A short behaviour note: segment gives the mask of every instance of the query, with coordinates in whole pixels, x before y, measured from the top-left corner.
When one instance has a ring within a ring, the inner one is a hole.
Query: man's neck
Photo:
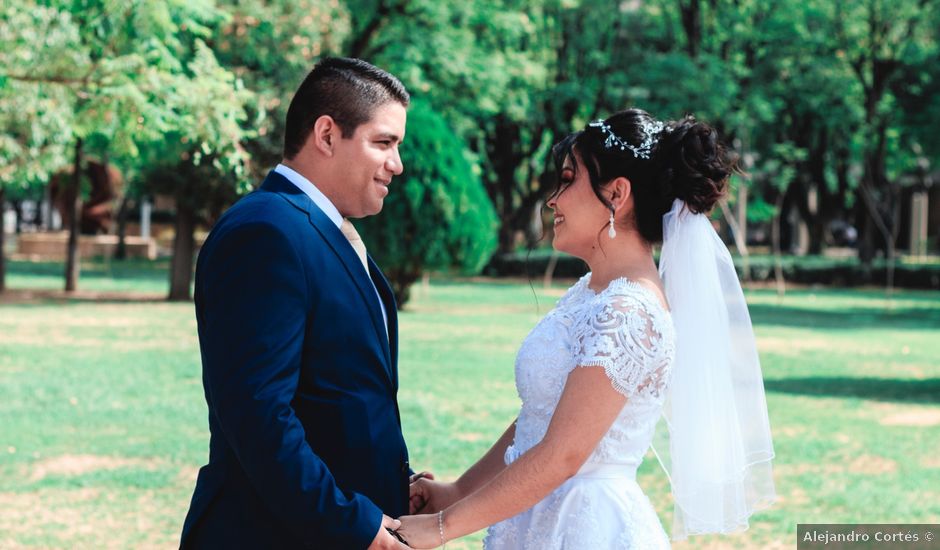
[[[302,160],[298,156],[293,159],[282,159],[280,163],[293,170],[305,178],[310,182],[325,196],[335,205],[337,204],[336,195],[336,191],[331,185],[332,178],[327,175],[321,167],[317,167],[315,163]]]
[[[296,172],[311,182],[315,182],[319,179],[317,176],[317,172],[314,167],[297,159],[292,160],[284,158],[279,163]],[[317,188],[322,188],[319,184]]]

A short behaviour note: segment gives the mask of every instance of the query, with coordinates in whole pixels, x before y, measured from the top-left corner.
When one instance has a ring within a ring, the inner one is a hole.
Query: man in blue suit
[[[393,518],[408,513],[409,465],[396,396],[398,387],[396,306],[389,284],[368,255],[348,219],[378,214],[393,177],[403,170],[398,148],[404,136],[409,95],[397,78],[363,61],[332,57],[319,62],[297,90],[288,110],[283,160],[258,188],[223,214],[204,245],[197,262],[195,300],[210,432],[209,463],[200,470],[181,538],[181,548],[318,548],[367,549],[406,548],[386,529],[399,525]]]

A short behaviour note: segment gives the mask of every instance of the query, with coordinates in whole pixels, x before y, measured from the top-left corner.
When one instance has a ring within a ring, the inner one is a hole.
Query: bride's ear
[[[610,182],[608,186],[609,196],[609,201],[615,211],[619,211],[627,204],[632,192],[632,185],[629,179],[622,177],[617,177]]]

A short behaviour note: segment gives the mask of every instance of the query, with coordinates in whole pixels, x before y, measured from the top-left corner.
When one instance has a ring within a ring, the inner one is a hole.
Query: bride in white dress
[[[636,108],[590,124],[553,148],[560,185],[547,204],[555,211],[554,248],[584,259],[592,271],[572,286],[523,341],[515,364],[516,386],[523,405],[518,417],[489,451],[454,483],[418,477],[412,484],[412,514],[401,518],[399,534],[413,548],[431,548],[489,526],[483,547],[493,550],[540,549],[668,549],[670,541],[648,499],[636,482],[636,471],[652,443],[670,479],[675,502],[672,536],[742,530],[753,512],[769,505],[775,497],[769,463],[773,454],[760,371],[747,310],[727,252],[705,216],[720,198],[735,164],[710,127],[690,117],[664,125]],[[659,269],[654,262],[652,245],[663,241]]]

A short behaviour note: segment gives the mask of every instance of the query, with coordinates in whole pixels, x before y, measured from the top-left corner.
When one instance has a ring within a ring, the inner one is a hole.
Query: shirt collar
[[[338,210],[335,206],[315,185],[302,175],[284,164],[279,164],[275,167],[274,171],[282,175],[307,195],[334,223],[339,228],[342,224],[343,218]]]

